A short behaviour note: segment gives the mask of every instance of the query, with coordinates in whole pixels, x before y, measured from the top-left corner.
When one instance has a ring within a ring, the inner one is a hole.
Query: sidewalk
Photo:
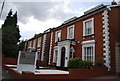
[[[120,81],[120,75],[110,75],[108,76],[97,77],[93,78],[84,80],[81,81]]]

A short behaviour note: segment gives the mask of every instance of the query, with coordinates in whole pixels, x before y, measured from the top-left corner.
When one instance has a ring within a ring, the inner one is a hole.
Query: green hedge
[[[91,68],[89,67],[94,65],[93,64],[91,61],[84,61],[80,58],[73,58],[75,59],[70,59],[68,63],[68,68],[77,68],[75,69],[80,68]]]

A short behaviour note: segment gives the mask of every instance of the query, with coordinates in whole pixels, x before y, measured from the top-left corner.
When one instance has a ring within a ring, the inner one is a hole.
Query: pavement
[[[0,71],[0,79],[3,79],[0,81],[7,81],[5,80],[9,81],[12,81],[10,76],[6,70],[4,70],[4,67],[3,69],[1,65],[0,64],[0,68],[2,68]]]

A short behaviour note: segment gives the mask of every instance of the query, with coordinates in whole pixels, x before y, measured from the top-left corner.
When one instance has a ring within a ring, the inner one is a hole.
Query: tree
[[[27,42],[23,40],[19,42],[21,43],[18,44],[18,47],[19,51],[23,51],[25,46],[25,42]]]
[[[8,14],[8,15],[5,20],[3,25],[2,26],[1,30],[2,28],[2,55],[6,56],[7,57],[16,57],[18,53],[18,42],[21,40],[19,40],[21,36],[20,35],[19,26],[17,24],[17,11],[13,16],[12,11],[12,9],[11,9]]]

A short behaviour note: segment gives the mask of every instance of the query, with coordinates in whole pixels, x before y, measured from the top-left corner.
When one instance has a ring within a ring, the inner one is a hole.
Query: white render
[[[103,20],[103,38],[104,36],[103,40],[104,44],[103,42],[104,49],[103,47],[104,55],[103,53],[105,62],[104,64],[108,69],[109,72],[110,68],[110,38],[109,33],[110,35],[109,30],[109,22],[108,24],[109,21],[108,16],[109,18],[108,14],[108,10],[104,10],[103,14],[102,12]]]
[[[52,48],[53,36],[53,31],[51,34],[50,45],[49,55],[49,59],[48,63],[50,66],[51,54]]]
[[[43,39],[42,50],[41,61],[43,61],[45,50],[46,39],[46,35],[45,33]]]

